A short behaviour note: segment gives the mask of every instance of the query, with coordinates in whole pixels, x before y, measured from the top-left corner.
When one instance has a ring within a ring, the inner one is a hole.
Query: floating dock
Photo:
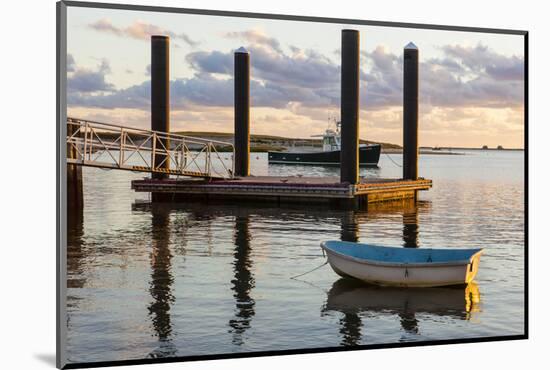
[[[249,176],[226,180],[174,179],[145,179],[132,181],[132,189],[138,192],[151,192],[158,200],[173,201],[200,201],[231,200],[261,202],[290,203],[323,203],[339,205],[359,205],[387,201],[392,201],[408,199],[416,199],[418,191],[431,189],[432,185],[432,180],[420,178],[416,180],[390,179],[362,179],[356,184],[342,183],[338,177],[290,177]]]
[[[247,50],[240,48],[235,52],[234,73],[235,90],[234,125],[234,170],[228,179],[197,178],[171,179],[166,175],[132,181],[132,189],[138,192],[148,192],[152,194],[152,201],[185,202],[196,200],[203,202],[215,201],[266,202],[299,204],[306,203],[326,203],[333,205],[352,207],[388,201],[417,200],[418,191],[431,189],[433,181],[418,177],[418,50],[412,42],[404,48],[404,127],[403,176],[399,179],[359,178],[359,123],[360,63],[359,34],[357,30],[343,29],[342,33],[341,92],[341,128],[340,177],[306,177],[302,176],[288,177],[250,176],[250,151],[249,139],[250,127],[250,56]],[[157,58],[159,64],[169,68],[163,52],[152,52],[152,59]],[[152,126],[155,130],[168,131],[168,115],[162,117],[158,126]],[[163,75],[158,77],[160,86],[168,87],[168,79]],[[169,111],[168,99],[160,100],[163,111]],[[151,74],[154,81],[157,75]]]
[[[404,48],[403,88],[403,174],[399,179],[359,178],[360,61],[359,34],[357,30],[343,29],[342,33],[340,114],[341,126],[340,177],[275,177],[250,175],[250,77],[251,59],[248,51],[243,48],[236,49],[234,57],[234,141],[223,145],[232,147],[232,165],[227,165],[218,154],[215,141],[170,134],[169,63],[169,37],[155,34],[151,38],[151,131],[73,119],[67,121],[68,162],[72,171],[77,166],[93,166],[151,173],[151,178],[132,181],[132,189],[138,192],[149,192],[153,202],[223,201],[246,202],[267,202],[299,204],[326,203],[339,206],[352,207],[389,201],[418,200],[418,192],[432,188],[432,181],[418,176],[418,85],[419,51],[412,42]],[[79,197],[83,198],[82,184],[69,172],[68,181]],[[222,174],[214,171],[213,160],[219,160],[223,169]],[[110,129],[110,139],[101,139]],[[190,144],[199,145],[200,149],[191,149]],[[127,162],[132,157],[138,164]],[[186,176],[175,179],[171,176]],[[96,153],[107,154],[102,157]]]

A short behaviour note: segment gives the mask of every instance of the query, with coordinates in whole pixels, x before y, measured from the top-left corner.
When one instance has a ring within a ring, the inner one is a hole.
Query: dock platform
[[[418,191],[431,189],[432,185],[432,180],[421,178],[414,180],[372,178],[361,180],[359,184],[340,183],[338,177],[303,177],[295,176],[289,177],[250,176],[224,180],[180,179],[145,179],[132,181],[132,189],[138,192],[151,192],[157,200],[180,201],[238,200],[240,202],[248,201],[259,202],[294,203],[312,203],[349,204],[355,205],[416,198]]]

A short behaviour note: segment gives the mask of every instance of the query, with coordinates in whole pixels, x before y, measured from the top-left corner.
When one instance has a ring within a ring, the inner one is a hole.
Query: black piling
[[[67,195],[68,217],[68,222],[72,222],[71,218],[78,218],[82,216],[81,214],[83,210],[84,203],[83,190],[82,167],[74,164],[67,164]],[[73,145],[67,144],[67,158],[73,159],[77,159],[77,150]],[[77,129],[75,125],[71,124],[67,124],[67,137],[72,137]]]
[[[169,37],[154,35],[151,38],[151,130],[170,133],[170,115],[169,72]],[[169,168],[169,159],[166,155],[158,154],[153,159],[155,168]],[[167,150],[170,144],[168,139],[164,138],[158,138],[155,142],[156,147],[162,149],[163,145]],[[170,175],[162,173],[152,173],[152,179],[166,179]]]
[[[342,31],[341,64],[341,144],[340,167],[340,181],[343,183],[357,184],[359,177],[359,155],[358,151],[359,137],[359,60],[360,56],[359,51],[359,32],[355,30],[346,29]]]
[[[250,57],[248,51],[241,47],[235,52],[234,59],[234,116],[235,114],[234,129],[235,161],[235,176],[248,176],[250,172],[249,167],[249,159],[250,149],[249,138],[250,124],[249,120],[250,102]]]
[[[419,54],[418,49],[411,41],[404,49],[404,79],[403,112],[403,178],[409,180],[416,180],[418,177],[418,92],[419,86],[418,81],[419,75],[418,71],[419,65],[418,58]]]

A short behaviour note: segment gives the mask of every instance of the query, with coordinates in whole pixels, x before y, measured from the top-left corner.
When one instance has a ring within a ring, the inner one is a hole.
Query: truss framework
[[[154,173],[163,173],[172,175],[211,178],[233,178],[235,149],[232,143],[140,129],[74,118],[67,118],[67,153],[72,153],[71,158],[67,158],[67,163],[78,165],[105,168]],[[230,164],[226,157],[230,154]]]

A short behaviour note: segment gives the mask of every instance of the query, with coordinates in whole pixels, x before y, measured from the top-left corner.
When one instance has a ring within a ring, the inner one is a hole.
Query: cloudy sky
[[[303,22],[80,8],[70,8],[68,12],[68,112],[70,116],[145,128],[150,128],[150,34],[170,35],[171,127],[173,131],[210,131],[233,132],[233,52],[242,45],[251,52],[251,133],[303,137],[321,133],[327,128],[327,116],[339,115],[340,93],[340,38],[342,28],[353,28],[361,31],[361,102],[360,123],[361,139],[402,144],[402,62],[404,45],[412,40],[420,49],[420,146],[504,146],[510,148],[523,148],[524,73],[523,36],[328,24]]]

